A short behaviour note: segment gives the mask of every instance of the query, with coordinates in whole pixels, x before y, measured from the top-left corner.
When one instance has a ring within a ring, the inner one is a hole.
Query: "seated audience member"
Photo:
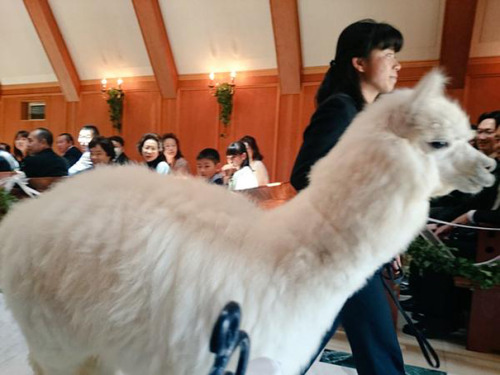
[[[7,172],[12,171],[12,168],[5,158],[0,154],[0,172]]]
[[[2,171],[15,171],[19,170],[20,167],[18,162],[13,155],[6,151],[2,150],[0,150],[0,156],[4,162],[5,161],[8,164],[8,169]],[[7,167],[4,166],[3,168],[7,168]]]
[[[245,145],[241,142],[234,142],[229,145],[226,151],[227,161],[228,163],[222,169],[225,174],[224,180],[230,190],[243,190],[258,187],[257,179],[249,165],[249,160]]]
[[[265,185],[269,183],[269,178],[267,169],[262,161],[263,160],[263,156],[260,152],[259,148],[256,141],[254,137],[247,135],[239,140],[244,143],[246,147],[249,159],[250,167],[253,171],[257,179],[259,186]]]
[[[431,206],[430,217],[441,220],[452,221],[467,212],[474,209],[491,209],[496,201],[500,184],[500,125],[500,111],[494,111],[492,112],[484,113],[479,117],[477,131],[476,142],[480,151],[489,156],[496,158],[497,166],[493,173],[497,179],[493,186],[485,188],[478,194],[468,194],[455,191],[446,196],[431,200]]]
[[[118,136],[113,136],[109,138],[113,145],[115,154],[114,163],[121,165],[127,164],[130,160],[124,152],[124,141],[122,137]]]
[[[79,160],[82,155],[82,153],[78,148],[74,146],[74,140],[71,134],[67,133],[60,133],[56,140],[56,146],[60,154],[65,159],[68,164],[68,169],[72,166]]]
[[[63,158],[59,156],[52,150],[53,136],[49,130],[44,128],[38,128],[29,133],[28,139],[28,156],[25,157],[21,165],[21,170],[25,173],[27,177],[56,177],[68,175],[68,170],[66,162]]]
[[[110,139],[102,136],[95,136],[90,142],[88,146],[90,153],[90,158],[94,168],[100,165],[106,165],[113,164],[113,160],[115,159],[115,153],[113,145]]]
[[[205,148],[197,155],[196,161],[197,175],[207,179],[208,182],[218,185],[224,185],[223,176],[220,172],[220,156],[217,150],[210,148]]]
[[[25,130],[21,130],[16,133],[14,140],[14,156],[18,162],[21,162],[27,155],[28,138],[29,132]]]
[[[178,139],[176,135],[172,133],[167,133],[162,136],[163,153],[172,173],[183,174],[190,174],[189,166],[188,161],[184,158],[180,148],[180,144]]]
[[[478,123],[476,135],[476,142],[478,149],[487,155],[491,157],[495,157],[495,134],[499,124],[500,124],[500,111],[494,111],[481,114],[478,120]]]
[[[88,144],[94,137],[99,135],[99,132],[96,126],[92,125],[86,125],[81,128],[79,132],[78,141],[80,145],[83,152],[79,160],[69,168],[69,175],[74,175],[88,169],[92,168],[92,163],[90,159],[90,153],[88,149]]]
[[[10,153],[11,149],[10,145],[6,144],[8,143],[0,142],[0,150],[5,151]]]
[[[141,139],[138,144],[138,150],[141,155],[149,168],[155,171],[160,174],[167,174],[170,172],[170,168],[166,161],[162,151],[161,145],[161,141],[158,135],[153,133],[146,133]]]

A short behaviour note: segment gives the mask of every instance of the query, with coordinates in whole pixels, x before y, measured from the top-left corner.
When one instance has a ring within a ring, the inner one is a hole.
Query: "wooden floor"
[[[440,370],[450,375],[500,375],[500,355],[479,353],[466,350],[464,346],[453,342],[438,340],[429,340],[440,357],[441,365]],[[398,331],[398,337],[403,353],[405,364],[417,366],[430,369],[425,360],[415,339],[411,336]],[[350,352],[350,348],[344,332],[339,331],[329,343],[326,348],[344,352]]]

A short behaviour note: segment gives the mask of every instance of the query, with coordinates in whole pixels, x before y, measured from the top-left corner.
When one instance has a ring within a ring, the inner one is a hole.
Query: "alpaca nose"
[[[490,172],[491,172],[495,169],[497,164],[495,160],[495,159],[488,157],[485,161],[485,168]]]

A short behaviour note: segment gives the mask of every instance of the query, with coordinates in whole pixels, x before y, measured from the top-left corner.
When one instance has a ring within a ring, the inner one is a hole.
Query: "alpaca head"
[[[493,185],[495,178],[490,172],[495,168],[495,161],[474,148],[468,143],[473,137],[468,116],[464,112],[457,103],[446,97],[444,93],[446,78],[440,71],[436,69],[427,74],[414,89],[407,93],[405,102],[398,112],[401,117],[390,125],[393,131],[400,136],[406,138],[436,165],[439,175],[439,183],[434,190],[434,195],[444,195],[456,189],[468,193],[477,193],[484,187]]]

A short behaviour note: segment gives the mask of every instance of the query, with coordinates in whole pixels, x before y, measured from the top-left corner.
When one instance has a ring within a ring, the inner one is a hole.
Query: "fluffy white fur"
[[[269,357],[281,362],[285,374],[298,374],[317,348],[322,337],[343,304],[379,266],[404,250],[426,221],[429,197],[456,189],[474,193],[493,183],[493,162],[466,143],[471,136],[467,115],[443,95],[444,77],[438,72],[432,72],[413,90],[401,90],[382,98],[362,112],[354,121],[336,147],[312,169],[310,186],[282,207],[265,213],[244,197],[196,179],[179,179],[161,176],[140,167],[102,168],[67,180],[39,198],[19,203],[1,223],[0,282],[8,303],[27,340],[38,372],[47,375],[77,374],[95,356],[104,364],[94,370],[101,374],[111,374],[116,367],[129,374],[206,375],[213,359],[208,350],[211,330],[222,307],[230,300],[238,301],[243,311],[242,327],[252,339],[252,357]],[[431,144],[437,141],[449,143],[436,151]]]

